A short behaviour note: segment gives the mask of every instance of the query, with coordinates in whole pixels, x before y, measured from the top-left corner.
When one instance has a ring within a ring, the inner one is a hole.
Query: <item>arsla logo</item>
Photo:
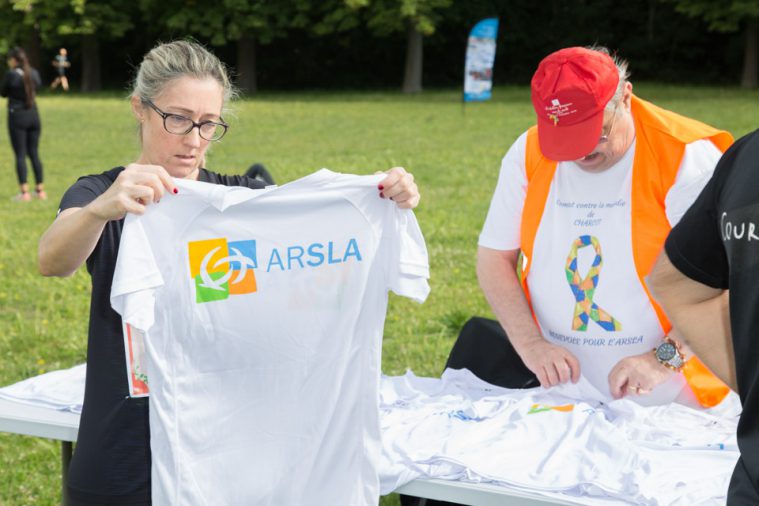
[[[196,302],[200,303],[227,299],[231,295],[249,294],[257,291],[257,284],[254,270],[259,267],[255,240],[228,241],[222,238],[188,242],[190,273],[195,281],[196,293]],[[302,245],[297,244],[268,249],[262,246],[262,273],[282,273],[307,269],[322,268],[356,262],[363,262],[357,239],[349,238],[341,241],[316,242]]]
[[[188,246],[191,276],[195,279],[196,295],[196,302],[200,303],[226,299],[231,295],[236,295],[252,293],[257,291],[257,287],[254,269],[257,268],[256,245],[256,240],[228,241],[223,238],[206,240],[189,242]]]

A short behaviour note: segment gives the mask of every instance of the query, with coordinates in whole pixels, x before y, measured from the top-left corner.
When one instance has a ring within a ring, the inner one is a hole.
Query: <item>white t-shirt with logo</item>
[[[642,406],[626,398],[607,403],[591,400],[597,393],[586,380],[546,389],[506,389],[484,383],[467,370],[447,369],[440,379],[418,377],[409,372],[404,376],[384,377],[381,386],[383,453],[381,472],[383,493],[388,493],[411,480],[420,477],[488,483],[516,491],[527,492],[582,505],[634,504],[641,505],[708,505],[724,504],[727,488],[739,454],[735,432],[741,408],[738,396],[732,392],[718,408],[707,410],[695,409],[676,403],[657,406]]]
[[[381,344],[389,290],[420,302],[429,294],[427,250],[414,214],[377,195],[376,186],[383,176],[348,176],[323,170],[287,185],[259,190],[177,180],[179,194],[166,197],[140,217],[128,215],[123,231],[111,296],[112,305],[130,325],[147,331],[153,503],[177,505],[377,505],[379,489],[376,465],[380,444],[378,402]]]
[[[656,314],[640,282],[634,265],[630,208],[635,142],[620,161],[606,171],[595,173],[584,171],[573,162],[560,162],[557,166],[536,236],[527,280],[533,308],[543,335],[548,341],[566,347],[579,359],[582,374],[600,391],[609,395],[608,376],[612,368],[623,358],[648,352],[660,344],[664,333]],[[520,249],[520,228],[527,186],[525,167],[526,134],[522,134],[503,159],[499,179],[479,241],[480,246],[498,250]],[[721,153],[710,141],[700,140],[687,145],[675,182],[665,198],[665,211],[671,225],[677,223],[711,176]],[[685,383],[682,375],[673,375],[670,381],[659,386],[650,395],[637,397],[642,404],[658,404],[672,401],[681,395]]]

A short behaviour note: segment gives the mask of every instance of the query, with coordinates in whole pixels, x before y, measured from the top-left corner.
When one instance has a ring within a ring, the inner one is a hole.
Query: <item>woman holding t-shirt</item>
[[[72,505],[147,505],[151,503],[150,482],[150,451],[147,398],[129,398],[128,393],[121,319],[108,303],[124,217],[128,213],[143,214],[148,205],[157,205],[166,192],[178,193],[171,177],[183,178],[230,186],[263,187],[262,182],[242,176],[225,176],[200,167],[210,143],[220,139],[229,128],[221,116],[224,106],[234,93],[223,64],[212,54],[194,42],[176,41],[157,46],[146,55],[138,70],[131,98],[132,113],[139,125],[141,152],[133,163],[79,179],[64,195],[58,216],[39,241],[39,269],[45,276],[69,276],[85,261],[92,280],[92,291],[85,394],[77,445],[70,468],[67,489]],[[411,175],[397,166],[390,170],[378,189],[378,198],[391,198],[402,208],[414,208],[420,199]]]

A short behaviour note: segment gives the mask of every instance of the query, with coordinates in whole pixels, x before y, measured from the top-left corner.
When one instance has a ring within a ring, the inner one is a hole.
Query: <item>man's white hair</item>
[[[598,45],[586,46],[587,49],[605,54],[611,57],[618,71],[619,77],[619,82],[616,90],[614,94],[607,104],[605,108],[610,111],[615,109],[621,101],[624,94],[624,89],[630,75],[628,68],[629,64],[628,61],[616,55],[611,53],[607,47]]]

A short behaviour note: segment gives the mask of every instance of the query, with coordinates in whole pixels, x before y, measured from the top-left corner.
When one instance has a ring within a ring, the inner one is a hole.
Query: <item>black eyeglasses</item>
[[[218,141],[224,136],[229,126],[223,122],[203,121],[198,123],[187,117],[177,114],[167,113],[158,108],[153,102],[148,99],[142,99],[142,102],[150,107],[163,118],[163,123],[165,130],[169,133],[177,135],[185,135],[197,127],[201,138],[210,141]]]

